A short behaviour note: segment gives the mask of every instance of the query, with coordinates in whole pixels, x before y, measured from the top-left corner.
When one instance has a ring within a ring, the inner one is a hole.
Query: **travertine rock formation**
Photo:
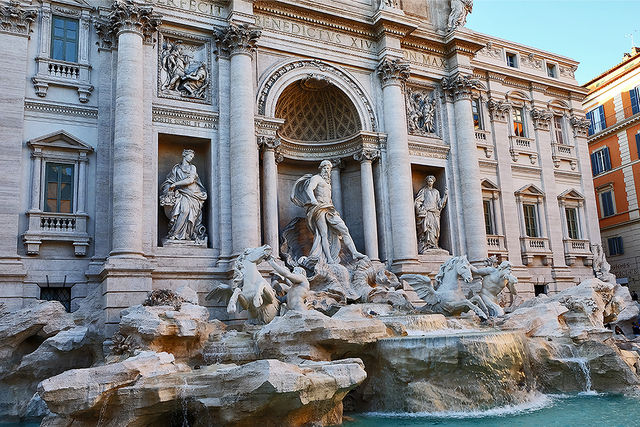
[[[194,370],[175,362],[172,355],[147,351],[121,362],[88,369],[73,370],[41,382],[38,393],[55,414],[45,419],[43,426],[69,425],[72,421],[74,426],[93,426],[99,423],[105,426],[164,425],[173,421],[184,421],[193,426],[229,425],[254,425],[258,421],[263,426],[332,425],[342,423],[342,398],[367,377],[361,361],[354,359],[331,362],[309,362],[297,366],[274,360],[262,360],[242,365],[213,365]]]

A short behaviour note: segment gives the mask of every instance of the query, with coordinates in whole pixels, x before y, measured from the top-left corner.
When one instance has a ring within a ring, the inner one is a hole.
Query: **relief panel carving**
[[[158,45],[158,97],[168,98],[207,103],[211,103],[211,81],[210,64],[211,40],[184,34],[165,32],[160,34],[160,39]]]
[[[408,130],[410,134],[423,136],[437,134],[436,123],[436,100],[433,92],[429,93],[426,91],[408,87],[406,91],[407,118]]]

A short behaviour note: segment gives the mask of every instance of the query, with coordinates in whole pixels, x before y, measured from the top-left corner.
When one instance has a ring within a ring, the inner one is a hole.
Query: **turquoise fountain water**
[[[586,395],[540,395],[528,402],[520,405],[496,408],[486,411],[457,412],[387,413],[350,414],[354,421],[344,423],[344,427],[404,427],[433,426],[446,427],[450,426],[463,427],[506,426],[531,427],[564,427],[601,425],[609,427],[614,426],[640,426],[640,399],[618,395],[590,394]]]

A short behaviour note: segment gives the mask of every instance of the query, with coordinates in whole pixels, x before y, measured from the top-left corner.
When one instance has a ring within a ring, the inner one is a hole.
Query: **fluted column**
[[[361,174],[362,212],[365,246],[365,254],[372,260],[377,260],[379,255],[378,250],[377,216],[376,211],[374,186],[373,175],[372,162],[379,158],[379,151],[374,149],[363,148],[360,152],[354,155],[354,159],[360,162]]]
[[[331,161],[332,165],[331,174],[331,183],[332,201],[336,210],[338,211],[340,215],[343,215],[344,213],[342,209],[342,201],[341,178],[341,170],[343,166],[342,159],[335,159]]]
[[[270,245],[273,251],[273,256],[277,258],[279,251],[278,212],[277,175],[277,163],[283,157],[276,151],[281,142],[278,138],[262,136],[258,138],[258,144],[263,148],[262,157],[262,176],[263,190],[262,194],[263,202],[263,221],[264,243]]]
[[[479,81],[468,76],[459,73],[453,76],[443,78],[441,83],[449,102],[453,102],[454,107],[455,135],[455,151],[460,181],[460,192],[461,212],[463,223],[466,253],[470,261],[479,261],[487,257],[486,234],[483,211],[480,172],[478,162],[472,115],[471,97],[472,89],[479,85]]]
[[[260,35],[260,31],[246,24],[231,23],[223,35],[221,42],[224,50],[228,50],[230,57],[230,97],[229,101],[230,117],[230,131],[229,129],[232,226],[232,245],[234,254],[238,254],[246,248],[259,246],[260,241],[259,198],[259,153],[255,142],[254,99],[252,53]]]
[[[117,75],[114,117],[115,125],[113,147],[113,223],[111,256],[142,256],[143,232],[143,160],[144,145],[143,122],[143,99],[142,95],[144,82],[143,63],[143,38],[155,30],[160,21],[159,16],[153,14],[151,7],[127,1],[116,1],[109,17],[113,32],[117,39]]]
[[[389,202],[391,209],[391,224],[393,253],[392,260],[394,264],[417,260],[417,241],[415,220],[413,206],[413,196],[408,142],[405,101],[402,91],[402,86],[409,76],[409,64],[399,59],[390,60],[386,58],[378,67],[377,71],[382,83],[383,99],[384,129],[387,134],[387,162],[386,169],[388,186]]]

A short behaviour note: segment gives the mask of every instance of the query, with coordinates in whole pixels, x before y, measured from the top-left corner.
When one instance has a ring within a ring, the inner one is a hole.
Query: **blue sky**
[[[636,46],[640,46],[640,0],[475,0],[472,14],[468,16],[467,27],[476,31],[569,57],[580,62],[576,77],[579,83],[583,84],[620,62],[624,52],[629,52],[631,48],[631,39],[624,36],[632,33]]]

